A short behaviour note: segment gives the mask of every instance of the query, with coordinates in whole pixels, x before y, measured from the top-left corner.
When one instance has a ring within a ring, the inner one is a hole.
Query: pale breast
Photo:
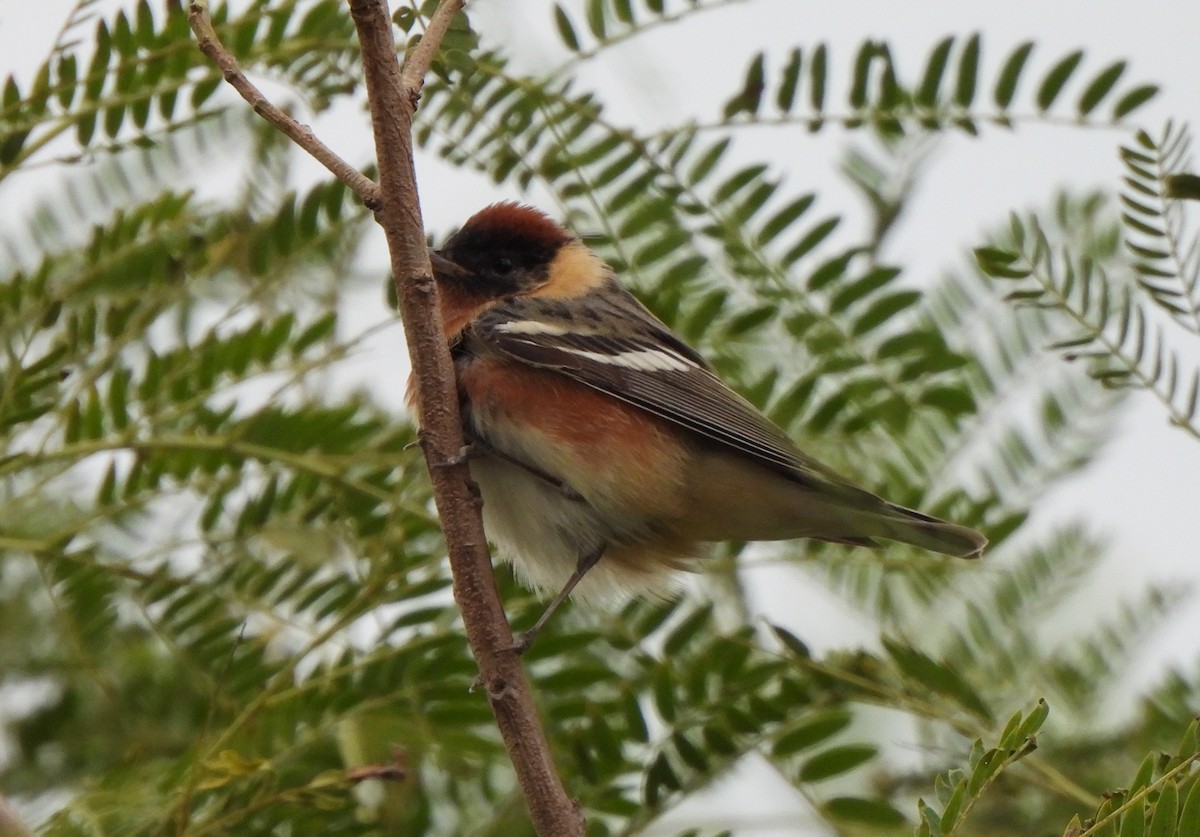
[[[493,449],[529,468],[486,454],[472,460],[472,475],[482,491],[485,528],[505,559],[512,561],[528,584],[554,593],[566,580],[581,555],[605,543],[610,549],[579,588],[579,598],[597,600],[612,598],[615,593],[661,594],[670,587],[666,580],[690,545],[676,535],[666,537],[671,521],[683,515],[683,482],[689,450],[653,417],[553,373],[519,367],[489,357],[461,365],[459,371],[468,431]],[[538,474],[554,477],[580,496],[574,497]]]

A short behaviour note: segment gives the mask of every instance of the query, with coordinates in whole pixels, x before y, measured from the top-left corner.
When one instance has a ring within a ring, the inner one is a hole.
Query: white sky
[[[714,116],[739,84],[750,54],[765,48],[778,69],[791,45],[830,42],[833,68],[848,66],[854,47],[866,37],[888,40],[901,67],[916,72],[932,44],[945,35],[983,32],[985,69],[979,78],[994,80],[996,63],[1021,41],[1036,40],[1035,69],[1077,47],[1087,47],[1089,74],[1121,57],[1131,61],[1125,80],[1158,82],[1164,88],[1155,104],[1139,113],[1138,122],[1156,131],[1168,117],[1200,124],[1200,3],[1187,1],[1015,0],[1001,5],[963,0],[930,2],[761,0],[707,13],[616,50],[603,61],[586,65],[584,83],[603,90],[611,118],[642,125]],[[1082,517],[1113,538],[1111,556],[1085,594],[1081,610],[1112,609],[1117,594],[1134,592],[1151,580],[1200,583],[1200,443],[1169,427],[1156,403],[1139,396],[1123,419],[1120,435],[1095,465],[1038,506],[1042,522]],[[980,140],[954,136],[943,145],[885,256],[907,267],[908,277],[932,276],[960,263],[964,251],[1011,208],[1039,207],[1059,187],[1116,187],[1122,172],[1116,154],[1120,133],[1037,126],[1009,133],[986,127]],[[774,160],[794,191],[816,190],[822,210],[861,217],[859,202],[832,169],[848,135],[833,129],[820,135],[762,130],[744,135],[746,156]],[[761,583],[753,589],[763,610],[795,627],[817,650],[875,642],[874,629],[836,602]],[[564,58],[545,3],[475,0],[472,14],[486,41],[514,41],[528,68],[552,67]],[[43,56],[70,5],[62,0],[0,0],[0,71],[32,68]],[[426,157],[417,163],[429,229],[443,232],[491,200],[518,196]],[[1200,608],[1193,599],[1152,642],[1131,676],[1131,686],[1149,684],[1166,663],[1194,666],[1200,656]],[[344,108],[315,125],[328,142],[354,162],[367,159],[370,128],[357,110]],[[779,827],[739,832],[761,836],[812,834],[790,792],[755,795],[784,802],[778,811],[756,799],[755,818]],[[403,347],[398,330],[389,330],[361,362],[361,380],[370,380]],[[37,178],[13,179],[0,188],[0,213],[20,212],[36,192]],[[744,781],[701,810],[709,827],[724,812],[745,815]],[[377,294],[365,296],[349,327],[365,327],[385,316]],[[383,269],[381,235],[368,258]],[[760,789],[772,778],[749,770]]]

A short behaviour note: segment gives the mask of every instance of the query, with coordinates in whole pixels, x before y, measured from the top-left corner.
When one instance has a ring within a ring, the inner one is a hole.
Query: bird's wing
[[[568,301],[521,296],[491,308],[473,323],[469,340],[481,341],[483,351],[492,351],[537,368],[553,370],[604,393],[645,410],[751,458],[807,488],[845,495],[846,501],[875,499],[820,463],[804,455],[783,431],[717,377],[704,360],[615,281],[603,292]]]

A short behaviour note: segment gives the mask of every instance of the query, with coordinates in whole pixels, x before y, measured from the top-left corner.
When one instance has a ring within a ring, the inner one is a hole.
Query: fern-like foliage
[[[1112,791],[1091,817],[1074,817],[1064,830],[1063,837],[1096,837],[1107,834],[1176,834],[1181,835],[1195,832],[1200,826],[1200,786],[1194,767],[1200,757],[1200,741],[1197,736],[1197,720],[1193,719],[1186,729],[1178,746],[1174,751],[1147,755],[1128,787]]]
[[[209,101],[222,82],[219,71],[205,62],[191,41],[184,4],[173,0],[158,11],[146,0],[129,11],[119,10],[110,20],[97,15],[92,3],[80,3],[68,18],[49,57],[38,67],[32,83],[23,92],[12,74],[6,78],[0,98],[0,178],[47,155],[52,142],[60,137],[72,135],[78,150],[66,158],[150,143],[156,137],[217,113]],[[332,97],[353,90],[357,79],[356,53],[350,48],[353,28],[335,2],[308,4],[302,13],[295,3],[257,4],[232,19],[227,5],[216,7],[214,20],[237,53],[277,74],[281,80],[303,90],[314,109],[326,108]]]
[[[920,837],[940,837],[955,833],[988,787],[998,780],[1002,772],[1035,750],[1037,746],[1036,736],[1047,718],[1049,710],[1046,703],[1042,702],[1024,716],[1019,710],[1010,718],[1000,736],[996,747],[986,749],[981,739],[976,739],[971,749],[966,769],[956,768],[938,776],[935,782],[935,791],[940,809],[921,800],[918,807],[921,817],[916,833]]]
[[[999,74],[990,84],[980,77],[983,37],[978,32],[965,38],[947,37],[936,43],[925,58],[920,74],[906,81],[886,41],[866,41],[854,55],[843,111],[830,110],[834,93],[831,89],[832,50],[825,44],[792,48],[776,77],[770,78],[767,55],[760,51],[747,67],[742,88],[724,104],[722,124],[763,124],[794,123],[819,131],[829,120],[849,128],[872,127],[886,134],[954,129],[976,135],[982,122],[1009,128],[1024,118],[1051,119],[1069,108],[1069,118],[1085,124],[1093,120],[1119,123],[1155,96],[1158,88],[1151,84],[1121,85],[1127,66],[1124,61],[1113,62],[1089,77],[1080,72],[1086,53],[1077,49],[1057,59],[1037,77],[1031,67],[1035,44],[1027,40],[1006,54]],[[1027,106],[1018,94],[1024,84],[1032,98]]]
[[[1159,400],[1172,423],[1200,439],[1200,368],[1176,347],[1196,344],[1197,239],[1188,239],[1181,206],[1167,195],[1163,185],[1173,172],[1153,169],[1158,164],[1181,165],[1186,158],[1187,131],[1168,127],[1163,140],[1157,143],[1142,131],[1137,136],[1142,151],[1123,147],[1122,154],[1128,173],[1122,201],[1121,230],[1130,257],[1103,264],[1050,238],[1038,217],[1012,217],[1007,238],[975,252],[980,266],[990,276],[1017,284],[1007,297],[1020,305],[1053,313],[1064,325],[1064,336],[1051,345],[1069,359],[1088,362],[1090,375],[1105,386],[1144,389]],[[1159,196],[1153,204],[1146,193]]]

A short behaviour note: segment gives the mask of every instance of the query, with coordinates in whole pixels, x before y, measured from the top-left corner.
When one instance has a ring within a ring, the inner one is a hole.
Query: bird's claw
[[[475,452],[475,446],[472,444],[466,444],[461,447],[457,453],[437,462],[430,463],[432,468],[447,468],[456,467],[467,463]]]
[[[528,651],[537,635],[537,630],[530,630],[514,636],[513,643],[509,649],[518,656],[522,656]]]

